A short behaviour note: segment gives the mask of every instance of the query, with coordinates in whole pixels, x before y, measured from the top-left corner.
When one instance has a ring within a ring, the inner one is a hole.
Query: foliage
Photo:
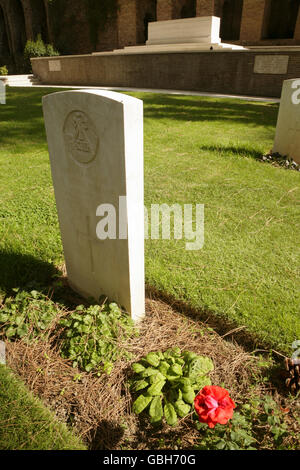
[[[8,75],[8,70],[6,65],[2,66],[0,68],[0,76],[3,76]]]
[[[260,420],[262,425],[268,426],[271,434],[276,445],[276,448],[280,448],[281,444],[282,444],[283,440],[287,433],[287,428],[284,422],[283,422],[281,414],[275,401],[270,396],[266,396],[262,403],[263,408],[263,412],[260,416]]]
[[[110,373],[116,360],[129,355],[122,347],[121,343],[132,335],[137,333],[133,323],[129,316],[123,313],[115,303],[106,303],[101,306],[97,305],[93,305],[86,309],[82,306],[78,306],[74,312],[68,317],[61,320],[60,325],[66,328],[61,350],[63,357],[73,361],[73,366],[81,368],[88,372],[93,371],[98,373],[99,376],[101,372]]]
[[[195,421],[195,426],[200,431],[201,436],[196,447],[197,450],[242,450],[269,449],[278,450],[287,448],[284,440],[287,436],[287,427],[284,421],[282,413],[278,406],[271,396],[267,395],[262,398],[256,397],[240,407],[239,412],[235,412],[232,421],[226,426],[217,425],[212,431],[204,424]]]
[[[205,386],[211,384],[208,374],[214,369],[213,364],[210,358],[200,356],[190,351],[181,351],[178,347],[164,352],[151,352],[139,362],[132,365],[132,368],[135,373],[131,383],[132,392],[135,394],[142,391],[135,400],[133,406],[133,411],[137,414],[139,414],[148,408],[151,424],[156,424],[161,423],[164,417],[168,425],[172,426],[177,423],[178,417],[183,418],[189,414],[193,409],[194,398],[197,392]]]
[[[58,56],[59,52],[55,49],[53,45],[49,44],[45,44],[40,34],[35,41],[33,40],[28,40],[26,43],[24,51],[24,56],[26,64],[27,64],[28,70],[30,69],[31,71],[31,67],[30,58],[39,57],[47,57]]]
[[[37,39],[35,41],[31,40],[28,40],[25,46],[24,55],[25,59],[29,59],[35,57],[39,57],[58,56],[59,52],[55,50],[55,48],[50,44],[45,44],[41,37],[41,35],[38,35]]]
[[[201,433],[201,438],[195,449],[200,450],[255,450],[254,445],[256,442],[252,434],[252,426],[251,421],[246,419],[241,413],[235,413],[231,421],[230,425],[225,426],[217,424],[214,429],[209,429],[206,424],[197,422],[196,427]]]
[[[0,309],[0,325],[2,332],[8,340],[26,338],[30,340],[38,337],[42,338],[58,313],[58,308],[56,304],[52,302],[43,294],[36,291],[27,292],[19,289],[13,289],[16,294],[16,297],[8,297]]]

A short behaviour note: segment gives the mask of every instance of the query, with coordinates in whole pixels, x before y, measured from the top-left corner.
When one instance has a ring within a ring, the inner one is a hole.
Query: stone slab
[[[298,79],[284,80],[283,85],[277,124],[273,152],[277,152],[282,155],[292,158],[300,165],[300,78]]]
[[[59,60],[49,60],[48,65],[49,63],[49,71],[52,72],[57,72],[61,71],[61,61]]]
[[[48,95],[43,98],[43,106],[54,188],[69,283],[73,289],[86,297],[92,297],[97,300],[103,295],[117,302],[129,312],[135,321],[144,316],[145,308],[144,257],[143,150],[143,101],[119,93],[95,90],[78,90],[61,92]],[[109,205],[115,209],[116,221],[116,238],[99,239],[97,228],[104,216],[100,218],[99,206]],[[120,218],[127,219],[127,232],[120,237]],[[120,198],[125,196],[126,200],[122,207],[122,215],[119,209]]]
[[[224,43],[188,43],[186,44],[167,44],[157,45],[135,46],[128,46],[122,49],[117,49],[112,52],[115,54],[125,55],[128,54],[144,54],[167,53],[175,53],[177,52],[184,53],[192,52],[231,51],[235,50],[244,51],[248,50],[242,46],[235,45]],[[102,55],[105,53],[97,53],[97,52],[92,55]]]
[[[150,22],[148,25],[148,38],[147,45],[191,43],[217,43],[221,42],[219,33],[220,31],[220,18],[212,16],[205,17],[201,17],[173,20]]]
[[[254,73],[261,74],[286,74],[288,70],[289,56],[287,55],[260,55],[255,57],[254,69]]]

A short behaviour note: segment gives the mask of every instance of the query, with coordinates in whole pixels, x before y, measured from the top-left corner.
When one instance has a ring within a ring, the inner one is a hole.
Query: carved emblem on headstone
[[[94,160],[97,152],[99,139],[94,128],[93,124],[87,115],[81,111],[72,111],[67,117],[65,121],[63,130],[64,134],[66,149],[69,155],[77,162],[83,164],[87,164]]]

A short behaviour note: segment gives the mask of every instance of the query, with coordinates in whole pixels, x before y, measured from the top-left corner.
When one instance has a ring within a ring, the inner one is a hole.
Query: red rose
[[[214,428],[217,423],[221,424],[225,424],[233,417],[233,409],[235,408],[235,404],[229,395],[229,391],[217,386],[205,386],[195,398],[194,403],[195,410],[199,417],[200,422],[208,424],[209,428]]]

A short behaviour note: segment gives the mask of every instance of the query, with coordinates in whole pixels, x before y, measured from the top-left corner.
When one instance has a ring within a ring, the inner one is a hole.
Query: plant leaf
[[[182,400],[179,400],[174,403],[175,410],[179,416],[179,417],[183,418],[183,417],[187,416],[191,409],[191,406],[183,402],[185,401]]]
[[[159,380],[149,387],[147,391],[147,395],[153,396],[160,395],[161,392],[166,382],[165,380]]]
[[[149,383],[147,381],[143,380],[138,380],[140,381],[135,382],[133,386],[133,390],[136,392],[141,390],[149,386]]]
[[[161,398],[160,396],[157,396],[152,399],[152,400],[149,411],[149,414],[151,418],[151,423],[157,423],[161,421],[163,416],[163,410]]]
[[[132,363],[132,368],[134,372],[138,374],[139,373],[143,372],[145,369],[145,368],[142,364],[138,363],[134,363],[133,365]]]
[[[189,404],[193,404],[194,402],[195,396],[196,396],[194,391],[192,387],[186,391],[182,393],[182,397],[185,402]]]
[[[133,409],[134,413],[139,414],[143,411],[145,410],[152,400],[152,397],[150,396],[145,396],[142,394],[137,398],[133,404]]]
[[[152,366],[157,367],[159,366],[160,360],[159,356],[155,353],[154,352],[150,352],[145,358],[148,363]]]
[[[167,403],[164,408],[164,414],[166,421],[168,425],[172,426],[176,425],[177,421],[177,415],[173,405],[171,403]]]

